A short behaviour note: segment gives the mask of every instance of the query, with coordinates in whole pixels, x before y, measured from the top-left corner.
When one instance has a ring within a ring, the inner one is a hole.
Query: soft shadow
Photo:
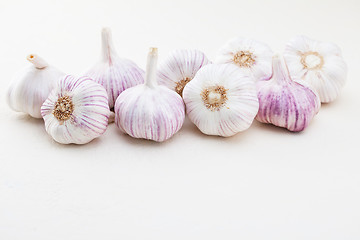
[[[44,126],[44,122],[42,118],[34,118],[27,114],[23,113],[19,113],[15,115],[14,119],[15,121],[19,121],[26,124],[37,126]]]
[[[256,128],[261,129],[261,131],[273,133],[280,134],[294,135],[294,134],[298,135],[302,133],[304,131],[298,132],[292,132],[285,128],[279,127],[269,123],[262,123],[255,120],[254,119],[253,127]]]
[[[341,94],[343,95],[338,96],[334,101],[327,103],[321,103],[321,108],[319,112],[320,112],[329,108],[337,108],[341,106],[345,106],[353,103],[353,100],[347,95]]]
[[[324,110],[330,107],[333,107],[334,105],[335,104],[331,102],[329,103],[321,103],[321,109],[325,109]]]
[[[36,139],[36,141],[47,141],[48,135],[45,129],[45,125],[43,119],[41,118],[34,118],[29,115],[25,113],[17,113],[9,115],[9,120],[12,122],[6,127],[14,129],[12,131],[16,134],[29,134],[29,136],[33,136],[33,139]]]
[[[176,134],[169,139],[163,142],[158,142],[151,140],[144,139],[138,138],[134,138],[125,133],[123,133],[120,129],[116,128],[115,130],[118,137],[129,144],[133,146],[148,147],[163,147],[172,143],[176,138]]]
[[[248,141],[246,140],[250,138],[250,135],[252,135],[256,132],[256,128],[257,122],[254,120],[250,127],[248,129],[238,133],[235,135],[231,137],[224,138],[226,142],[227,141]]]
[[[232,136],[228,137],[219,136],[215,135],[207,135],[203,133],[197,128],[195,124],[193,124],[187,117],[186,119],[183,128],[181,129],[182,133],[188,133],[193,135],[199,138],[200,139],[208,141],[234,141],[235,138],[237,142],[238,141],[242,141],[242,139],[246,139],[249,135],[253,134],[253,125],[248,129],[242,132],[240,132]]]
[[[25,113],[18,113],[12,116],[11,117],[11,121],[15,121],[18,127],[22,128],[23,127],[34,129],[36,129],[36,131],[40,131],[45,135],[47,135],[45,128],[45,124],[43,119],[41,118],[34,118],[29,115]]]
[[[82,144],[77,144],[73,143],[69,144],[62,144],[55,141],[52,137],[48,135],[49,141],[51,141],[52,146],[59,149],[63,149],[64,148],[69,149],[73,149],[90,148],[94,148],[100,145],[102,141],[101,136],[92,140],[88,143]]]
[[[47,133],[45,128],[45,124],[42,118],[34,118],[29,115],[25,113],[19,113],[14,117],[14,121],[18,121],[20,123],[24,125],[28,125],[31,128],[36,128],[43,133],[42,135],[45,141],[49,142],[53,147],[58,148],[65,148],[69,149],[76,148],[91,147],[95,147],[101,144],[102,140],[100,137],[98,138],[93,139],[93,140],[86,144],[62,144],[57,142]]]
[[[187,134],[189,133],[198,137],[201,138],[204,136],[207,136],[198,129],[195,124],[191,122],[189,118],[186,116],[184,123],[182,127],[179,132],[181,132],[181,134]]]

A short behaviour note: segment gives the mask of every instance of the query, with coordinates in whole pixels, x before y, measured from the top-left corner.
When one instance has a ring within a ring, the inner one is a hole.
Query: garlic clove
[[[270,123],[276,126],[286,128],[290,131],[298,132],[305,129],[313,118],[319,111],[321,103],[316,91],[312,89],[312,87],[299,79],[291,79],[284,59],[278,55],[273,56],[273,75],[269,81],[261,81],[257,83],[258,95],[260,107],[256,119],[261,122],[266,123]]]
[[[55,85],[57,80],[65,74],[57,69],[48,64],[48,63],[36,54],[29,54],[27,59],[31,64],[18,73],[16,74],[9,87],[6,96],[8,105],[15,111],[26,113],[35,118],[41,118],[40,110],[42,105]]]
[[[157,72],[156,68],[158,55],[157,48],[151,48],[148,57],[145,83],[126,90],[120,94],[115,104],[115,123],[120,129],[120,130],[134,138],[141,138],[155,141],[162,142],[168,139],[178,132],[182,126],[185,118],[185,107],[182,98],[175,92],[162,85],[158,85],[157,80]]]
[[[118,96],[122,92],[128,88],[144,83],[144,71],[136,65],[133,61],[119,57],[116,52],[113,44],[111,32],[110,28],[102,28],[102,53],[101,60],[90,69],[85,75],[90,77],[96,82],[103,86],[106,90],[108,95],[109,103],[109,107],[112,109]]]
[[[41,107],[41,113],[45,123],[46,130],[51,137],[56,141],[63,144],[68,144],[72,143],[79,144],[84,144],[102,135],[106,130],[110,113],[107,94],[104,88],[88,77],[82,77],[78,78],[70,75],[67,75],[60,80],[47,99]]]
[[[291,76],[297,79],[301,79],[311,85],[318,92],[321,102],[327,103],[335,100],[339,94],[346,81],[347,71],[347,66],[342,56],[340,48],[334,44],[330,43],[316,41],[303,36],[297,36],[290,41],[286,46],[284,53],[284,56]]]
[[[203,52],[196,50],[186,50],[178,49],[171,52],[169,56],[160,64],[158,72],[159,84],[167,86],[168,88],[177,92],[181,97],[182,95],[183,89],[188,82],[192,80],[199,69],[210,62],[207,58]]]
[[[183,93],[183,98],[186,105],[186,110],[190,119],[204,134],[211,135],[216,135],[228,137],[245,130],[249,128],[253,121],[257,113],[259,105],[254,80],[243,71],[232,64],[211,64],[205,66],[199,70],[194,79],[185,86]]]
[[[272,72],[272,66],[271,68],[273,52],[269,46],[263,43],[250,39],[237,37],[227,42],[219,51],[217,55],[215,63],[224,64],[232,64],[242,69],[246,74],[254,79],[254,81],[265,80],[270,79]]]

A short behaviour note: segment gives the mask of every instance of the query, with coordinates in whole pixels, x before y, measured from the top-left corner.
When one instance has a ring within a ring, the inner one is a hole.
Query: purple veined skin
[[[256,87],[252,78],[239,68],[231,64],[209,64],[200,69],[192,81],[185,86],[183,93],[183,98],[186,105],[186,111],[189,118],[198,128],[203,133],[207,135],[213,135],[225,137],[230,137],[240,132],[247,130],[251,125],[258,111],[259,106]]]
[[[259,81],[257,85],[259,104],[259,111],[256,118],[259,122],[272,124],[276,126],[282,127],[294,132],[303,131],[318,112],[321,105],[319,97],[316,92],[307,84],[299,79],[294,80],[290,78],[290,75],[283,57],[276,55],[273,58],[273,76],[267,81]]]
[[[88,77],[76,77],[68,75],[60,79],[57,84],[41,107],[41,113],[44,120],[47,133],[57,142],[64,144],[68,144],[72,143],[79,144],[85,144],[96,138],[101,136],[106,130],[108,125],[108,121],[110,113],[107,94],[103,87]]]
[[[125,90],[134,86],[144,83],[144,71],[140,68],[132,61],[128,59],[120,58],[116,52],[112,39],[111,30],[108,28],[102,28],[102,53],[101,60],[85,73],[84,75],[92,78],[96,82],[103,86],[107,92],[109,101],[109,105],[110,109],[112,109],[118,96]]]
[[[148,57],[145,83],[126,90],[117,98],[115,105],[115,123],[121,131],[135,138],[139,138],[151,140],[158,142],[162,142],[172,137],[175,133],[179,131],[183,124],[185,117],[185,106],[180,95],[166,87],[158,84],[157,81],[157,72],[156,68],[157,60],[157,48],[151,48]]]

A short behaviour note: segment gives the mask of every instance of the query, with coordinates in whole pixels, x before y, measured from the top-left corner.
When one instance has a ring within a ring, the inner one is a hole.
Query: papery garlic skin
[[[277,55],[273,59],[273,75],[271,79],[267,81],[261,81],[257,83],[258,95],[260,107],[256,119],[257,120],[263,123],[270,123],[276,126],[286,128],[290,131],[297,132],[304,130],[319,110],[321,105],[320,100],[315,90],[314,90],[305,82],[303,82],[299,79],[291,79],[285,62],[283,58]]]
[[[222,64],[232,64],[240,68],[249,76],[253,78],[255,82],[261,80],[266,80],[270,78],[272,73],[272,60],[273,52],[269,46],[264,43],[252,39],[236,37],[227,42],[219,51],[216,58],[215,63]]]
[[[175,92],[162,85],[158,85],[157,80],[156,64],[157,64],[157,48],[151,48],[148,57],[148,59],[145,83],[126,90],[118,97],[115,106],[115,123],[120,129],[120,130],[134,138],[139,138],[151,140],[158,142],[162,142],[168,139],[178,132],[182,126],[185,118],[185,107],[182,98]]]
[[[31,116],[35,118],[41,118],[41,111],[40,113],[41,106],[46,99],[60,77],[64,76],[65,74],[57,69],[49,65],[39,56],[34,54],[30,54],[26,59],[32,64],[28,66],[16,75],[10,84],[6,95],[8,104],[14,111],[27,113]]]
[[[199,69],[205,65],[211,63],[207,58],[204,53],[198,50],[191,50],[177,49],[170,53],[170,55],[160,64],[158,72],[159,84],[167,86],[168,88],[177,92],[181,97],[182,95],[183,89],[188,82],[192,80]]]
[[[79,144],[84,144],[102,135],[106,130],[110,113],[107,94],[103,87],[88,77],[82,77],[78,78],[70,75],[67,75],[61,79],[42,106],[40,111],[45,122],[45,128],[49,135],[57,142],[64,144],[68,144],[72,143]]]
[[[144,83],[144,71],[136,65],[133,61],[119,57],[115,50],[115,48],[113,44],[111,32],[109,28],[104,28],[102,31],[102,56],[100,61],[84,74],[85,75],[90,77],[96,82],[103,86],[106,90],[108,94],[109,103],[109,107],[113,108],[116,100],[120,93],[128,88]]]
[[[183,98],[186,105],[186,111],[190,119],[204,134],[211,135],[217,135],[227,137],[234,135],[249,128],[253,121],[258,111],[259,105],[254,80],[243,71],[237,67],[231,64],[210,64],[200,69],[193,80],[186,85],[183,92]]]
[[[340,48],[334,44],[325,42],[321,42],[310,39],[304,36],[297,36],[290,41],[286,46],[284,53],[284,56],[291,76],[302,80],[308,83],[316,90],[319,95],[321,102],[325,103],[333,101],[337,98],[346,81],[347,73],[347,66],[342,56]]]

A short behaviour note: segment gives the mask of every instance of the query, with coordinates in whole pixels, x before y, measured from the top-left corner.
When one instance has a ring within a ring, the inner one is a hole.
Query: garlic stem
[[[113,55],[116,55],[114,45],[112,39],[112,34],[110,28],[103,28],[102,31],[102,54],[103,60],[110,63],[111,64]]]
[[[277,54],[273,56],[272,65],[273,72],[272,79],[274,79],[279,83],[286,81],[291,81],[290,75],[288,69],[288,68],[283,57]]]
[[[48,63],[43,59],[37,55],[35,54],[31,54],[27,56],[27,60],[33,64],[36,68],[40,69],[44,68],[48,66]]]
[[[150,50],[148,54],[147,63],[146,74],[145,81],[145,85],[152,88],[158,86],[156,77],[157,75],[156,73],[157,69],[158,51],[158,49],[156,48],[150,48]]]

